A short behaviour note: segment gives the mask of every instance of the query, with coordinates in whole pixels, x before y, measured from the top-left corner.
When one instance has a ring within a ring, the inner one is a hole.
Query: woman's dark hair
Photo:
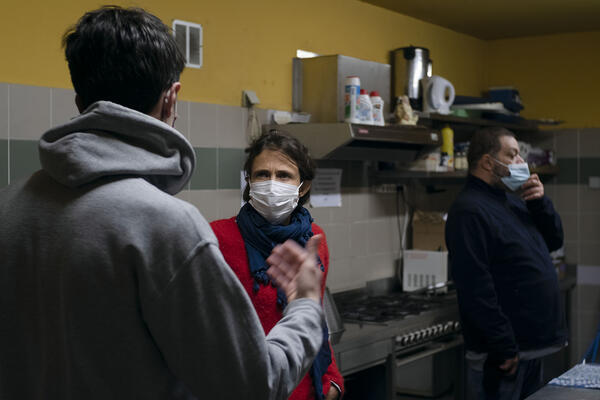
[[[178,47],[170,29],[155,16],[139,8],[123,8],[116,6],[106,6],[99,9],[88,12],[81,17],[77,24],[66,31],[63,37],[63,45],[75,91],[79,96],[84,108],[99,100],[107,100],[144,113],[149,113],[159,100],[162,93],[178,80],[186,61]]]
[[[303,182],[313,181],[315,175],[316,165],[314,161],[310,156],[307,148],[297,139],[282,130],[272,129],[254,140],[245,151],[248,155],[244,165],[245,174],[247,178],[251,177],[253,163],[256,157],[265,150],[272,150],[279,151],[292,161],[298,168],[300,176],[300,180]],[[304,205],[310,196],[310,189],[299,199],[299,206]],[[250,201],[249,190],[249,185],[247,185],[244,191],[243,196],[244,201]]]
[[[500,151],[501,147],[500,138],[504,136],[516,137],[513,133],[505,128],[499,127],[490,127],[478,130],[472,137],[469,146],[467,157],[469,171],[475,170],[480,159],[486,154],[496,155]]]

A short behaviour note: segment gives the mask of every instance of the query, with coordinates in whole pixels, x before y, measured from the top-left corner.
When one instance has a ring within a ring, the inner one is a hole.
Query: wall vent
[[[202,26],[199,24],[178,20],[173,20],[173,30],[176,42],[186,59],[186,67],[197,68],[201,68],[203,63],[203,42]]]

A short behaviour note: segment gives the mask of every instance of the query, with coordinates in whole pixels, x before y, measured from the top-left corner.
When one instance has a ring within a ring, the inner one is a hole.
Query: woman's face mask
[[[279,182],[275,180],[267,180],[265,181],[251,182],[249,194],[250,198],[249,202],[255,210],[263,216],[266,220],[275,225],[282,224],[286,221],[297,206],[299,201],[299,189],[302,183],[298,186],[290,184]]]
[[[519,189],[530,177],[530,173],[529,168],[527,163],[518,163],[506,164],[492,157],[492,159],[501,165],[506,167],[509,171],[510,175],[500,177],[501,180],[510,190],[515,191]]]

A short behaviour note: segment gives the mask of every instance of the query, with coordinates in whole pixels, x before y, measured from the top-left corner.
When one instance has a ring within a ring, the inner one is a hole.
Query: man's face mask
[[[497,158],[492,157],[492,159],[501,165],[506,167],[509,171],[510,175],[506,176],[500,177],[501,180],[510,190],[515,191],[519,189],[530,177],[530,173],[529,168],[527,163],[517,163],[507,164],[503,163],[496,159]]]

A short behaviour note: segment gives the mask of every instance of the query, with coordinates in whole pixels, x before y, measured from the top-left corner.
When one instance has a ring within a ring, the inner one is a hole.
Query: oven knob
[[[438,324],[434,326],[433,330],[433,334],[436,335],[440,334],[441,333],[443,329],[443,325],[442,324]]]
[[[423,335],[423,331],[421,330],[420,330],[415,333],[415,341],[420,341],[422,339]]]
[[[449,333],[453,328],[453,326],[452,322],[447,322],[444,327],[444,333]]]
[[[407,335],[403,335],[401,339],[400,344],[404,346],[410,343],[408,341],[408,337]]]
[[[425,329],[425,338],[428,338],[432,336],[432,329],[434,329],[430,327]]]
[[[410,333],[408,336],[407,340],[407,344],[411,344],[414,343],[415,339],[415,335],[414,333]]]
[[[453,324],[453,330],[455,331],[459,331],[460,329],[460,323],[457,321],[456,320]]]

